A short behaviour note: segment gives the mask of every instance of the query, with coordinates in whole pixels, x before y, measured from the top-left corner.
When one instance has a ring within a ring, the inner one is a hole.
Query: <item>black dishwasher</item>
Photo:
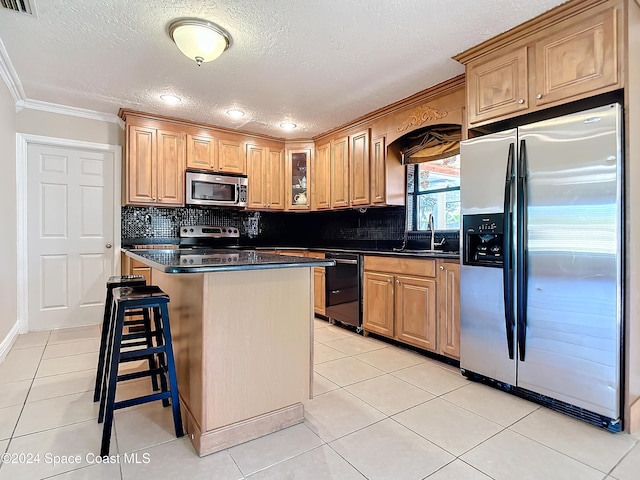
[[[336,261],[335,266],[326,267],[326,316],[333,320],[356,327],[357,331],[360,332],[362,323],[361,316],[360,255],[353,253],[341,253],[327,252],[325,257]]]

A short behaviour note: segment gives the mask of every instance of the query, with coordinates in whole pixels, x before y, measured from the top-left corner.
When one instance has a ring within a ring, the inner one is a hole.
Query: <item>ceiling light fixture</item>
[[[237,109],[231,109],[226,111],[226,113],[233,118],[239,118],[244,116],[245,114],[245,112],[241,110]]]
[[[162,94],[164,95],[160,95],[161,100],[168,104],[173,105],[177,104],[181,102],[181,98],[177,96],[169,94]]]
[[[292,130],[298,127],[297,126],[295,123],[291,122],[282,122],[280,125],[281,128],[285,130]]]
[[[205,20],[192,18],[185,18],[173,21],[168,27],[170,36],[184,55],[196,61],[199,66],[204,62],[208,62],[217,59],[231,44],[231,37],[224,29],[213,23]]]

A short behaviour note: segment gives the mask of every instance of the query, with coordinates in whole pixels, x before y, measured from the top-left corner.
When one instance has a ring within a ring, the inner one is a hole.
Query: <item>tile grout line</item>
[[[24,400],[17,419],[10,436],[9,441],[4,452],[8,452],[10,448],[14,438],[15,432],[22,416],[24,412],[25,407],[38,370],[42,361],[47,344],[51,335],[51,331],[49,331],[49,335],[47,336],[47,340],[45,344],[36,368],[32,378]],[[5,463],[4,462],[0,463],[0,471]]]

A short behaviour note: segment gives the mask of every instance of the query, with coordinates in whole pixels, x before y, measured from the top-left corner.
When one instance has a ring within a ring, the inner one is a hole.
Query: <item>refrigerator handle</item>
[[[526,144],[525,140],[521,140],[520,146],[518,166],[517,213],[517,269],[518,273],[517,286],[517,312],[518,324],[517,328],[518,346],[519,357],[520,361],[524,361],[526,348],[527,304],[527,233],[526,229],[527,221],[527,165]]]
[[[512,197],[514,176],[515,146],[512,142],[509,147],[506,173],[504,197],[503,236],[503,283],[505,322],[509,359],[514,359],[514,329],[515,325],[513,307],[513,279],[512,256],[512,209],[513,201]]]

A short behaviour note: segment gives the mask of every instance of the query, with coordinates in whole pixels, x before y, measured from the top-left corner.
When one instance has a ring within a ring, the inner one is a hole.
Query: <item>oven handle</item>
[[[336,262],[336,264],[347,264],[356,265],[358,264],[358,260],[350,260],[331,258],[327,258]]]

